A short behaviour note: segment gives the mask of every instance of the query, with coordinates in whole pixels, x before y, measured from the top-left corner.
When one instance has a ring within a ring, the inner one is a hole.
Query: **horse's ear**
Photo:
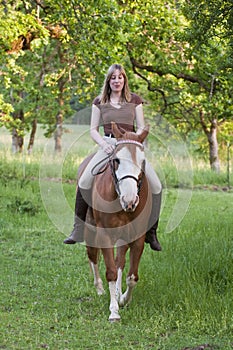
[[[119,138],[122,137],[123,134],[120,130],[115,122],[111,122],[112,132],[115,137],[115,138]]]
[[[138,135],[139,137],[140,142],[143,143],[143,142],[148,135],[149,131],[149,125],[146,125],[141,133],[141,134]]]

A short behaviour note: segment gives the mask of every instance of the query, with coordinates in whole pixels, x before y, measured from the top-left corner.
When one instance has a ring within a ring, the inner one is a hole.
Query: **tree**
[[[205,134],[209,145],[209,156],[211,168],[219,172],[219,163],[217,133],[218,127],[226,120],[230,120],[232,109],[232,73],[231,60],[229,60],[229,43],[227,39],[219,41],[217,37],[211,38],[199,47],[192,46],[190,38],[190,25],[188,16],[182,16],[181,7],[185,9],[187,5],[181,1],[168,1],[165,7],[163,2],[149,3],[145,1],[140,1],[140,7],[137,2],[127,1],[128,10],[124,8],[127,12],[131,12],[136,20],[137,36],[133,35],[135,30],[127,35],[127,48],[134,72],[146,82],[150,92],[155,94],[153,108],[163,115],[172,123],[186,132],[192,128],[201,127]]]
[[[0,20],[1,36],[0,42],[1,46],[0,56],[1,68],[0,81],[3,91],[2,96],[4,103],[12,107],[4,110],[1,103],[0,107],[1,111],[0,125],[5,125],[12,133],[14,151],[22,150],[23,144],[23,137],[25,132],[28,128],[30,121],[28,114],[25,108],[28,105],[25,103],[27,96],[31,96],[34,89],[31,83],[28,83],[28,72],[22,64],[21,58],[26,56],[27,51],[32,49],[31,44],[33,40],[40,39],[39,44],[37,40],[37,45],[42,45],[44,40],[47,38],[48,32],[39,21],[37,17],[30,14],[16,11],[21,2],[17,1],[12,4],[6,3],[4,0],[0,6],[1,16]]]
[[[196,0],[192,1],[188,1],[186,6],[183,9],[185,16],[189,19],[190,23],[190,29],[189,33],[193,43],[200,45],[200,43],[203,43],[207,40],[205,39],[217,37],[223,39],[227,37],[232,49],[233,41],[233,5],[231,0]]]
[[[194,1],[196,8],[192,7],[192,3],[181,0],[158,1],[146,0],[139,1],[125,0],[104,1],[84,0],[77,2],[70,0],[54,1],[37,0],[19,1],[11,2],[2,2],[0,25],[4,34],[1,41],[2,50],[0,54],[1,68],[0,84],[3,88],[0,122],[4,123],[10,130],[14,128],[22,133],[33,126],[34,132],[37,120],[46,127],[46,135],[50,135],[56,130],[57,150],[61,149],[62,120],[70,113],[70,100],[78,100],[79,105],[91,104],[92,99],[100,90],[104,77],[104,73],[109,65],[116,62],[121,62],[129,73],[130,84],[134,90],[140,88],[143,81],[147,86],[149,92],[144,95],[153,110],[164,117],[185,135],[191,130],[202,130],[209,145],[210,164],[212,169],[219,171],[217,131],[223,134],[224,124],[228,121],[231,126],[232,102],[232,77],[231,42],[226,35],[231,31],[231,15],[229,2],[225,0],[220,8],[228,16],[225,23],[217,6],[212,7],[215,11],[213,17],[210,12],[213,1]],[[200,19],[207,13],[206,18],[213,18],[214,27],[213,35],[204,38],[200,46],[196,44],[195,37],[202,37],[204,29],[212,27],[208,24],[200,28],[193,22]],[[24,118],[13,118],[12,112],[22,109]],[[13,102],[10,97],[12,93],[16,96]]]
[[[50,1],[48,5],[45,1],[30,1],[26,3],[18,0],[14,4],[3,2],[1,23],[4,30],[4,35],[2,41],[4,50],[0,53],[5,71],[2,84],[5,88],[4,98],[13,108],[17,110],[16,100],[10,99],[10,91],[12,91],[12,84],[15,73],[24,79],[23,90],[19,80],[15,82],[14,91],[24,97],[20,98],[21,113],[25,118],[15,118],[10,114],[4,114],[1,118],[1,123],[22,136],[29,126],[33,126],[32,138],[30,140],[30,149],[33,143],[33,135],[36,129],[36,120],[47,126],[47,136],[55,131],[55,150],[61,150],[61,139],[63,115],[69,111],[71,96],[78,96],[81,103],[92,100],[94,91],[103,83],[103,66],[107,65],[117,53],[113,45],[108,57],[106,57],[106,42],[101,39],[105,30],[105,39],[113,40],[110,29],[111,21],[116,22],[112,13],[113,7],[106,5],[102,0],[96,8],[96,2],[88,2],[74,4],[73,1]],[[9,39],[6,31],[15,26]],[[101,11],[105,11],[106,18],[102,16]],[[6,63],[11,61],[11,67]],[[46,104],[43,102],[46,97]]]

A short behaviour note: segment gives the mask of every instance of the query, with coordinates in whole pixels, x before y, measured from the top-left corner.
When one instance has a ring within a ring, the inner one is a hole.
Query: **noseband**
[[[145,170],[145,162],[143,162],[143,166],[140,173],[139,178],[134,177],[136,176],[130,175],[126,175],[122,177],[119,179],[117,178],[114,165],[114,159],[112,156],[109,161],[110,166],[112,175],[114,181],[115,189],[118,195],[120,196],[121,192],[120,191],[119,183],[123,180],[129,178],[130,178],[136,181],[137,185],[137,194],[139,194],[141,186],[142,180],[142,176],[140,176]],[[120,140],[118,141],[117,141],[115,146],[117,147],[118,145],[127,144],[134,144],[144,150],[144,146],[139,142],[134,140]]]

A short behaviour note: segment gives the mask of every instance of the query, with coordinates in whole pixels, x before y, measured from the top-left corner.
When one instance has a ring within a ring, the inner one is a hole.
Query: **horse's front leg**
[[[116,321],[120,321],[119,308],[116,292],[116,289],[117,271],[114,258],[114,249],[112,248],[102,248],[102,250],[105,262],[106,268],[106,278],[109,284],[110,300],[110,304],[109,308],[110,312],[109,321],[113,322]]]
[[[116,288],[117,298],[120,305],[121,307],[121,303],[120,301],[122,297],[122,278],[123,272],[125,265],[125,259],[126,253],[128,249],[128,245],[125,245],[125,242],[121,241],[118,241],[117,252],[116,259],[117,275]]]
[[[128,275],[126,279],[126,283],[127,287],[125,292],[121,297],[119,303],[120,306],[125,306],[125,305],[130,303],[132,299],[132,294],[135,287],[138,281],[138,269],[140,260],[144,247],[144,236],[134,242],[130,244],[130,267]]]
[[[109,321],[112,322],[119,321],[120,319],[119,311],[119,307],[117,298],[116,293],[116,282],[114,281],[110,281],[109,284],[110,300],[110,304],[109,308],[110,312]]]
[[[121,295],[120,299],[119,300],[119,305],[122,307],[130,303],[132,299],[132,296],[133,290],[137,283],[137,281],[134,274],[127,276],[126,281],[126,283],[127,287],[125,293]]]

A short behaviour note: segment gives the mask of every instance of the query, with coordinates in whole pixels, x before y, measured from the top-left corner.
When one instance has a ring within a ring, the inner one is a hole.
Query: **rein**
[[[92,168],[91,173],[94,176],[101,174],[105,171],[108,165],[108,164],[111,160],[111,158],[115,151],[112,152],[112,153],[108,155],[100,161]],[[125,139],[127,140],[118,140],[115,145],[115,147],[122,144],[134,144],[138,146],[143,150],[144,150],[144,145],[139,142],[135,140]],[[108,158],[109,160],[109,162],[107,162],[104,168],[95,173],[95,169],[102,163],[104,163]]]
[[[108,155],[103,159],[96,164],[92,169],[91,172],[92,176],[96,176],[103,173],[107,168],[110,161],[112,154],[113,156],[114,150],[112,153]],[[94,170],[98,167],[99,167],[100,164],[105,162],[105,160],[106,160],[109,159],[109,161],[108,161],[103,169],[98,171],[95,174]]]
[[[115,152],[115,150],[110,154],[108,155],[100,161],[92,168],[91,173],[94,177],[105,172],[108,166],[109,165],[111,169],[112,176],[114,181],[115,188],[118,195],[120,195],[120,191],[119,184],[122,180],[129,178],[130,178],[136,181],[138,186],[138,190],[137,193],[139,194],[142,182],[142,177],[139,179],[132,175],[126,175],[119,179],[117,178],[114,167],[113,163],[114,159],[112,157]],[[135,140],[125,139],[127,140],[119,140],[117,141],[115,146],[117,147],[118,145],[127,144],[133,144],[139,147],[143,150],[144,150],[144,145],[139,142]],[[95,174],[95,169],[99,167],[100,164],[105,162],[108,158],[108,162],[105,165],[103,169],[98,171]],[[145,172],[145,161],[143,164],[142,172]]]

